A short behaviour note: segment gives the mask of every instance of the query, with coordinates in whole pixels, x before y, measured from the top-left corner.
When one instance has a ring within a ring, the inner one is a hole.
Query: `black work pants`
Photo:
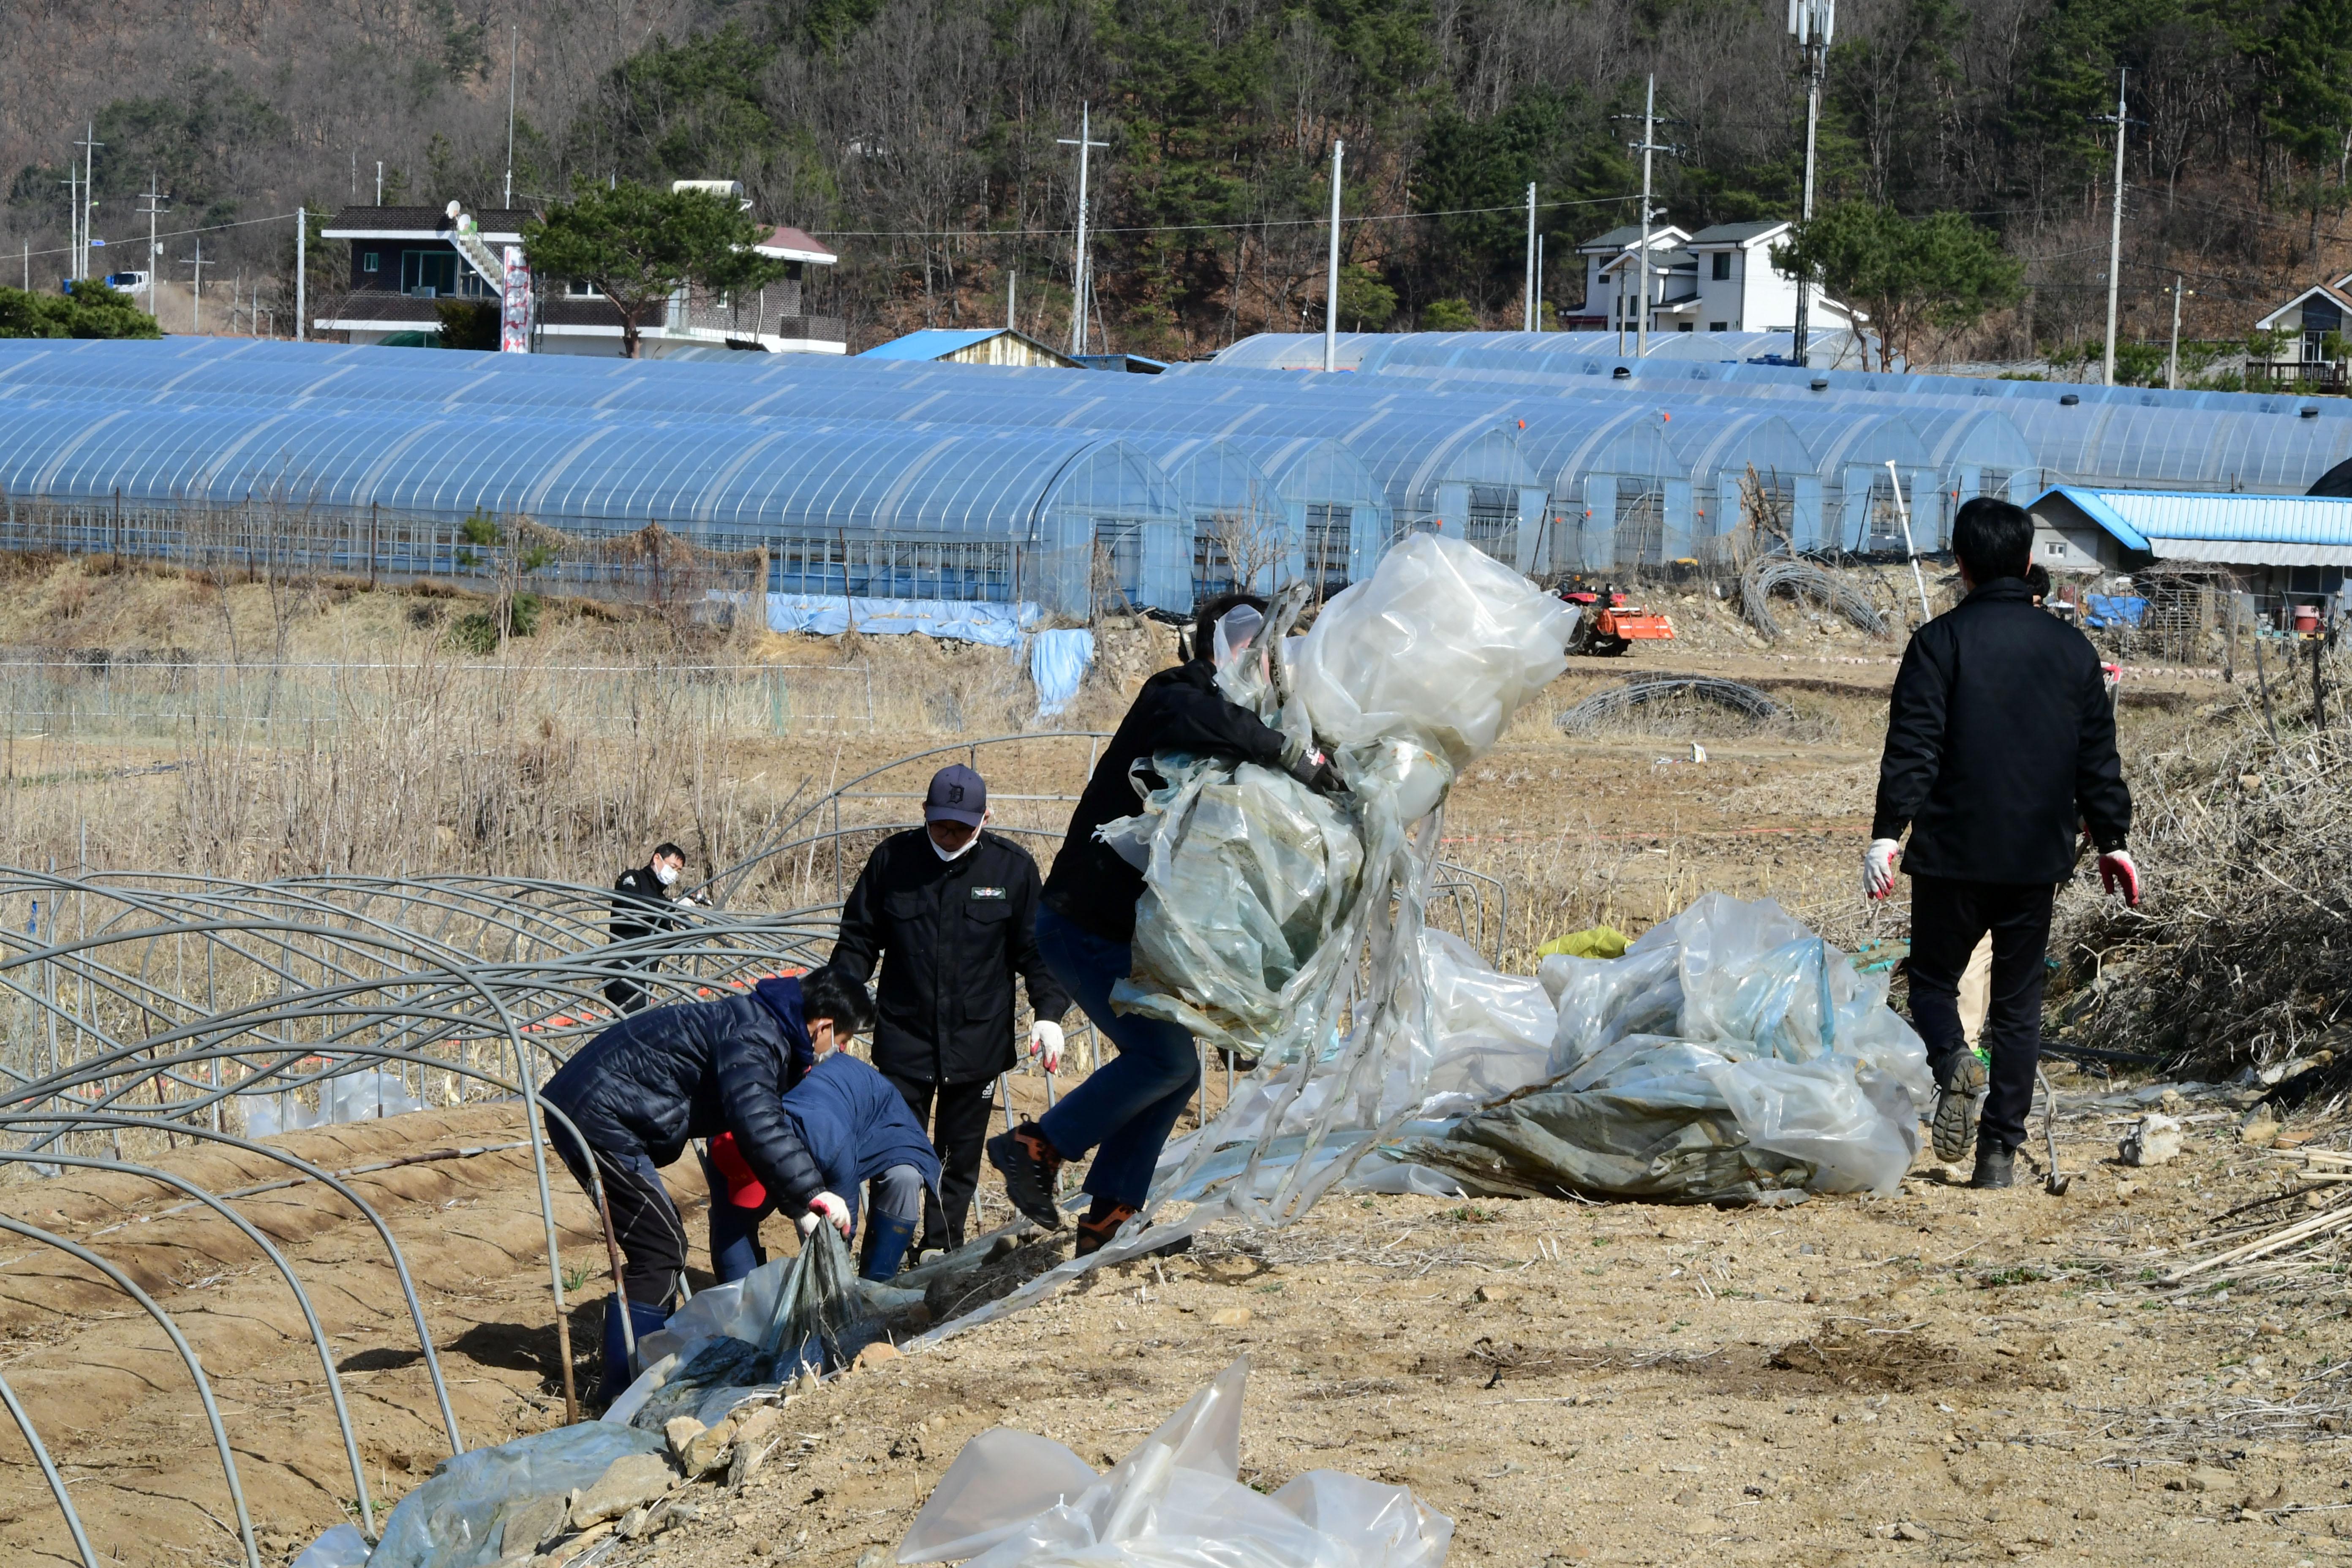
[[[1937,1074],[1967,1046],[1958,1007],[1958,987],[1975,945],[1990,931],[1992,942],[1989,1007],[1979,1039],[1990,1060],[1990,1088],[1980,1117],[1980,1134],[2013,1150],[2024,1142],[2041,1046],[2041,1017],[2054,887],[2048,884],[2002,884],[1914,875],[1909,984],[1911,1017]]]
[[[624,1258],[622,1283],[631,1304],[668,1310],[674,1303],[687,1260],[688,1236],[654,1163],[642,1148],[592,1146],[584,1154],[569,1128],[552,1117],[545,1117],[548,1142],[593,1204],[596,1188],[591,1184],[588,1161],[592,1159],[611,1214],[614,1229]]]
[[[927,1195],[920,1244],[924,1247],[942,1247],[951,1249],[962,1245],[972,1199],[977,1188],[996,1079],[989,1079],[968,1084],[941,1084],[887,1074],[918,1121],[930,1131],[932,1145],[942,1164],[938,1192]]]

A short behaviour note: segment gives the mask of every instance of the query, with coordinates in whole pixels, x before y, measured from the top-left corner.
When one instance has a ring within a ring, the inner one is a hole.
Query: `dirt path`
[[[1105,1468],[1236,1354],[1255,1364],[1243,1444],[1243,1478],[1269,1491],[1305,1469],[1333,1467],[1409,1485],[1456,1521],[1454,1568],[1493,1564],[2049,1561],[2318,1563],[2352,1558],[2352,1447],[2342,1435],[2352,1342],[2339,1286],[2324,1301],[2155,1292],[2139,1279],[2151,1247],[2172,1247],[2276,1183],[2241,1145],[2214,1137],[2126,1189],[2095,1118],[2061,1145],[2065,1164],[2094,1171],[2060,1199],[2032,1186],[1983,1194],[1917,1173],[1901,1195],[1725,1213],[1622,1205],[1336,1197],[1287,1233],[1213,1236],[1189,1258],[1111,1269],[1085,1289],[793,1404],[800,1452],[702,1520],[600,1562],[714,1564],[761,1552],[843,1568],[897,1541],[965,1438],[994,1424],[1046,1433]]]

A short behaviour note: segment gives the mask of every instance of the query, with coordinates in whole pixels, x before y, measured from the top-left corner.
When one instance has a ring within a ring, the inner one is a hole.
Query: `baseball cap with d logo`
[[[952,764],[939,771],[930,782],[925,801],[925,821],[950,821],[975,826],[980,826],[986,809],[986,784],[976,771],[962,764]]]

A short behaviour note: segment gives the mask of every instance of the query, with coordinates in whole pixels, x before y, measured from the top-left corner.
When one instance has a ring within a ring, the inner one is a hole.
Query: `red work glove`
[[[2098,863],[2104,891],[2110,896],[2120,892],[2128,907],[2137,908],[2141,900],[2140,879],[2135,864],[2127,850],[2119,848],[2101,855]]]
[[[803,1236],[812,1235],[820,1221],[832,1224],[845,1241],[852,1235],[852,1224],[846,1205],[840,1197],[829,1192],[820,1192],[810,1203],[808,1210],[798,1222]]]

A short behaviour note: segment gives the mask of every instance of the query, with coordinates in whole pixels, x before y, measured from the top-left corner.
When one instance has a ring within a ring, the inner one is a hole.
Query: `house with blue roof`
[[[863,352],[859,359],[951,363],[1003,366],[1082,368],[1076,360],[1016,330],[1015,328],[920,329]]]
[[[2267,609],[2291,600],[2306,603],[2340,593],[2352,563],[2352,498],[2101,489],[2069,485],[2049,489],[2027,507],[2035,525],[2034,560],[2056,576],[2137,573],[2168,563],[2199,563],[2231,579]]]

